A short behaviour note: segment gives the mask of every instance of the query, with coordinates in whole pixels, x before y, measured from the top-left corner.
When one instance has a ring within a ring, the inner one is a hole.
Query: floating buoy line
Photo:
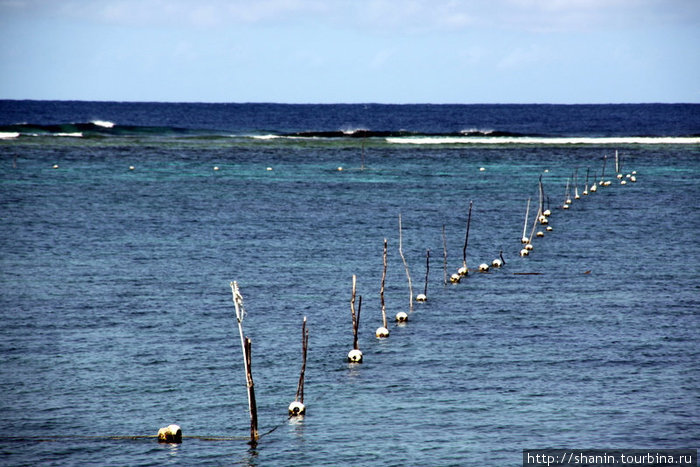
[[[277,425],[262,435],[258,434],[257,413],[251,367],[251,340],[243,334],[242,321],[246,314],[243,305],[243,300],[236,281],[230,283],[242,347],[251,422],[249,437],[184,436],[179,425],[171,424],[159,429],[157,435],[115,436],[51,436],[29,437],[1,437],[5,440],[59,441],[69,439],[157,440],[162,443],[180,443],[185,439],[194,439],[208,441],[232,441],[247,440],[254,447],[261,436],[271,433],[282,425]],[[548,220],[554,215],[549,206],[549,196],[545,207],[544,185],[540,174],[538,182],[538,195],[537,212],[534,216],[529,234],[527,230],[532,198],[528,197],[520,245],[519,256],[528,257],[534,250],[533,239],[545,237],[545,232],[537,229],[538,224],[545,227],[546,233],[554,230]],[[304,384],[309,334],[306,315],[302,324],[302,364],[295,399],[288,405],[288,420],[293,418],[302,419],[307,410],[304,401]],[[347,362],[352,365],[361,364],[364,356],[359,347],[359,330],[362,296],[357,296],[356,284],[357,278],[353,274],[350,304],[353,334],[353,348],[347,353]],[[448,277],[445,225],[442,225],[444,285],[457,284],[470,273],[467,264],[467,251],[473,204],[470,200],[462,256],[462,266]],[[409,292],[409,311],[398,311],[394,317],[398,325],[405,325],[413,311],[414,294],[408,264],[403,253],[402,236],[402,218],[399,212],[398,250],[405,269]],[[596,170],[590,180],[590,168],[586,168],[586,176],[582,193],[585,198],[613,184],[612,180],[606,178],[607,155],[604,155],[599,179]],[[383,245],[383,268],[380,290],[382,325],[374,331],[377,338],[388,338],[389,333],[384,296],[387,268],[387,238]],[[578,168],[574,168],[571,176],[566,178],[563,201],[559,207],[566,212],[577,202],[582,199],[578,192]],[[623,174],[619,152],[615,151],[615,179],[623,186],[637,181],[637,171]],[[477,270],[483,273],[506,266],[502,248],[498,256],[489,263],[480,263]],[[416,302],[427,302],[427,297],[430,262],[430,249],[426,253],[426,269],[424,290],[415,297]],[[541,272],[513,272],[512,275],[541,275]],[[128,169],[133,172],[136,168],[131,164]],[[220,166],[214,166],[213,171],[220,171]],[[59,169],[57,162],[51,168]],[[273,171],[272,167],[266,167],[266,171]],[[338,167],[337,171],[343,171],[343,167]],[[364,168],[364,147],[362,169]]]

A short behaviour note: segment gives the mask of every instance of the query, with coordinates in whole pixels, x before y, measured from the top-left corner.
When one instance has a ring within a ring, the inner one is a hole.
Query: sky
[[[364,103],[606,103],[685,102],[700,103],[700,0],[170,0],[0,0],[0,99],[198,102]]]

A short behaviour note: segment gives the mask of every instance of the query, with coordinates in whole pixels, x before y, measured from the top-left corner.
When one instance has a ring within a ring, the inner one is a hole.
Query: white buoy
[[[592,192],[596,192],[597,190],[597,186],[595,183],[591,186],[590,191]]]
[[[423,302],[427,301],[427,297],[425,294],[421,293],[416,296],[416,301],[419,302]]]
[[[528,243],[525,247],[525,249],[530,251],[534,249],[533,245],[530,243]]]
[[[218,166],[214,166],[213,169],[214,171],[218,171],[219,169],[219,167]]]
[[[539,230],[536,234],[537,237],[542,237],[544,236],[544,232],[540,231]]]
[[[529,238],[524,236],[521,239],[521,243],[523,244],[527,244],[529,242]]]
[[[569,204],[564,204],[562,207],[562,209],[567,209],[567,211],[570,207]]]
[[[129,168],[129,170],[133,170],[136,168],[132,165],[130,165]]]
[[[398,312],[395,317],[396,321],[400,323],[403,323],[407,321],[408,320],[408,316],[407,313],[403,312]]]
[[[551,211],[550,209],[546,209],[543,213],[544,216],[549,217],[551,215]]]
[[[158,441],[168,443],[182,443],[182,432],[180,426],[174,424],[159,429],[158,434]]]
[[[568,205],[572,204],[572,200],[569,198],[567,198],[565,202],[566,205]]]
[[[453,273],[450,277],[451,284],[452,283],[459,283],[461,279],[461,277],[459,274],[455,273]]]
[[[617,179],[622,179],[623,177],[624,176],[620,173],[619,173],[616,175]]]
[[[458,273],[460,276],[464,276],[468,275],[468,268],[464,266],[463,266],[458,269]]]
[[[620,184],[622,185],[626,185],[627,183],[627,181],[623,179],[624,180],[621,180]]]
[[[500,251],[499,252],[499,258],[494,259],[492,262],[492,266],[496,268],[499,268],[506,264],[502,254],[502,250]]]
[[[519,253],[521,257],[524,257],[529,255],[529,250],[525,248],[522,248]]]
[[[288,408],[289,416],[299,416],[304,414],[305,412],[305,405],[302,403],[298,401],[293,401],[289,406]]]
[[[352,363],[358,363],[362,362],[363,356],[362,352],[358,349],[352,349],[348,354],[348,361]]]
[[[636,176],[632,175],[630,179],[631,182],[636,182]]]
[[[487,170],[483,167],[479,167],[481,168],[479,170],[483,172],[483,171]]]
[[[385,338],[389,336],[389,330],[385,327],[382,326],[382,327],[377,328],[376,332],[375,330],[375,336],[378,338]]]
[[[541,215],[538,220],[541,225],[547,225],[548,223],[548,218],[543,215]]]
[[[483,263],[479,265],[479,271],[482,272],[488,272],[489,270],[489,265],[485,263]]]
[[[337,171],[343,171],[343,167],[341,166],[340,165],[337,169]]]
[[[273,170],[272,167],[267,167],[266,170],[268,171],[272,171]]]
[[[549,232],[553,230],[552,226],[548,225],[546,228],[546,232],[547,231]]]
[[[59,167],[59,165],[57,164],[55,164],[51,167],[54,169],[58,169]]]

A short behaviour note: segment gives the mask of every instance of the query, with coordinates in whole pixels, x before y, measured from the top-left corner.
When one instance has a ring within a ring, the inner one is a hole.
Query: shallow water
[[[0,333],[0,414],[6,435],[0,437],[0,462],[10,465],[122,464],[127,465],[332,465],[521,465],[523,449],[551,447],[600,448],[696,448],[700,438],[699,253],[695,247],[700,229],[699,145],[391,145],[382,138],[364,140],[365,168],[360,170],[361,141],[317,139],[274,141],[112,137],[101,139],[37,138],[1,142],[0,193],[0,312],[3,323]],[[580,192],[586,166],[599,172],[602,154],[612,155],[618,148],[627,171],[637,170],[637,183],[613,184],[560,209],[567,179],[578,166]],[[248,314],[242,325],[253,341],[253,370],[262,438],[253,450],[247,443],[249,420],[240,345],[229,281],[239,282]],[[527,197],[536,198],[540,174],[552,209],[552,232],[534,241],[534,252],[527,258],[518,257]],[[506,267],[485,273],[472,272],[461,283],[444,285],[442,226],[447,234],[448,275],[460,267],[469,201],[474,201],[467,257],[470,269],[504,254]],[[308,316],[310,345],[304,397],[309,413],[301,420],[287,420],[287,406],[294,398],[299,373],[302,316]],[[395,312],[409,310],[409,291],[398,249],[398,213],[402,213],[402,241],[416,294],[423,291],[426,249],[431,252],[427,303],[415,303],[407,325],[393,324]],[[350,296],[353,273],[363,298],[359,345],[365,356],[363,364],[347,364],[345,355],[352,347]],[[389,243],[386,301],[391,337],[381,341],[373,336],[381,321],[379,295],[384,237]],[[181,445],[160,445],[153,439],[107,439],[151,434],[172,422],[180,425],[186,438]],[[215,442],[187,436],[225,437]]]

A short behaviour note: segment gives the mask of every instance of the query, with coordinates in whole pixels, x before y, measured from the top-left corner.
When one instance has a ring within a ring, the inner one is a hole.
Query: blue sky
[[[700,0],[214,0],[0,0],[0,98],[19,99],[221,102],[335,103],[340,102],[420,103],[539,103],[700,102]]]

